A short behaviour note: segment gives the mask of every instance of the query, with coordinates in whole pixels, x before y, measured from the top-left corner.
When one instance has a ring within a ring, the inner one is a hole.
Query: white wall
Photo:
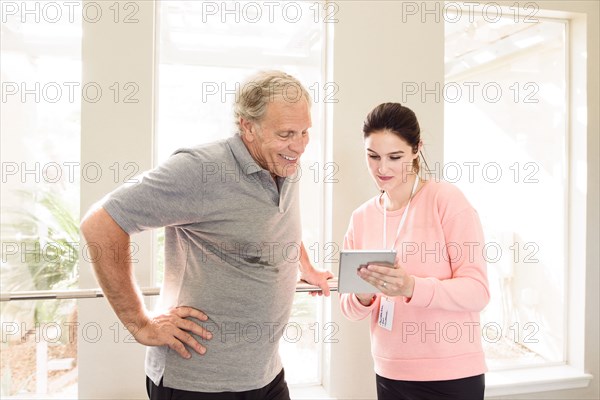
[[[103,90],[103,96],[98,103],[82,102],[81,155],[82,163],[95,162],[101,165],[104,178],[93,184],[82,179],[81,188],[81,213],[85,213],[92,204],[119,185],[115,180],[110,167],[119,161],[121,173],[129,172],[123,169],[124,163],[133,162],[138,166],[140,172],[151,168],[153,153],[152,141],[154,118],[153,114],[154,56],[154,1],[149,1],[135,2],[140,7],[135,16],[139,22],[129,24],[113,22],[113,13],[109,8],[115,2],[95,2],[102,6],[102,18],[97,22],[84,22],[82,55],[83,67],[82,82],[97,82]],[[78,346],[79,397],[83,399],[118,398],[144,398],[144,347],[137,344],[127,342],[126,333],[120,325],[118,330],[111,329],[118,320],[104,298],[78,301],[78,315],[81,328],[89,324],[88,332],[80,328]],[[151,256],[150,233],[145,233],[134,238],[136,243],[146,243],[135,256],[138,261],[134,267],[141,286],[151,286]],[[139,86],[138,103],[124,103],[122,95],[117,103],[110,88],[116,81],[122,87],[128,82],[134,82]],[[89,264],[80,263],[80,288],[98,288]],[[102,334],[98,342],[94,342],[95,328],[93,323],[99,324]],[[122,1],[120,18],[130,13],[131,9],[124,10]]]

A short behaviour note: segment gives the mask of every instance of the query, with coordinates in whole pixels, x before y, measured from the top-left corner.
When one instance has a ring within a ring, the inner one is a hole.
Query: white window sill
[[[485,396],[489,397],[520,394],[572,389],[587,387],[593,378],[593,376],[571,366],[565,365],[516,369],[501,371],[495,371],[486,373],[486,389]]]
[[[329,396],[329,395],[322,385],[316,385],[314,386],[299,386],[297,387],[291,386],[289,388],[291,400],[335,400],[334,398]]]
[[[547,367],[525,368],[490,372],[486,373],[486,387],[485,398],[491,397],[571,389],[587,387],[593,378],[591,374],[584,373],[576,368],[565,365]],[[333,400],[322,386],[310,386],[306,387],[289,387],[292,400]]]

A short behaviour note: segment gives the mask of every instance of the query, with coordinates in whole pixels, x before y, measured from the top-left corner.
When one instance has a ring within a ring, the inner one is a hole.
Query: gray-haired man
[[[224,140],[193,148],[179,150],[164,163],[144,176],[140,183],[119,188],[98,208],[91,210],[82,222],[81,229],[87,241],[95,243],[94,268],[100,285],[120,320],[128,327],[138,342],[148,346],[146,361],[147,386],[150,399],[175,397],[185,399],[290,399],[278,351],[278,343],[290,315],[299,265],[304,280],[321,287],[325,295],[329,295],[327,280],[332,274],[313,269],[301,240],[297,171],[300,158],[308,142],[308,130],[311,126],[309,93],[294,77],[278,71],[258,73],[244,84],[236,98],[235,113],[239,134]],[[145,308],[127,256],[116,260],[109,255],[115,255],[114,245],[120,250],[117,254],[127,254],[131,234],[165,226],[165,277],[157,312],[151,315]]]

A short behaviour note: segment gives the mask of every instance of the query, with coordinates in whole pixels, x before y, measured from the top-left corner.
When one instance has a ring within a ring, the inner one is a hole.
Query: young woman
[[[342,313],[351,320],[371,319],[371,344],[375,367],[378,399],[421,399],[425,400],[446,399],[483,399],[486,367],[480,339],[479,314],[489,301],[486,265],[483,255],[484,238],[478,214],[455,186],[442,181],[426,180],[419,177],[419,155],[422,145],[417,117],[410,109],[397,103],[383,103],[369,113],[363,128],[365,148],[368,169],[381,194],[369,200],[353,212],[344,243],[345,249],[396,249],[397,255],[394,265],[370,264],[360,269],[357,274],[374,286],[374,294],[341,294]]]

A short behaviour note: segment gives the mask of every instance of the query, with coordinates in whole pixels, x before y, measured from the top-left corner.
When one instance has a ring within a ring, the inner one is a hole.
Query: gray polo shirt
[[[207,349],[206,355],[200,355],[189,348],[193,358],[186,360],[167,347],[147,347],[146,374],[158,385],[162,377],[164,386],[183,390],[211,392],[251,390],[265,386],[283,369],[278,352],[278,344],[290,315],[296,284],[301,241],[298,183],[296,178],[280,178],[278,190],[268,171],[261,168],[251,157],[238,135],[228,139],[197,147],[179,150],[160,166],[144,175],[138,184],[121,187],[112,192],[103,207],[129,235],[153,228],[165,227],[165,275],[158,308],[163,309],[180,306],[191,306],[203,311],[210,317],[207,322],[194,321],[213,332],[213,339],[207,341],[195,336]]]

